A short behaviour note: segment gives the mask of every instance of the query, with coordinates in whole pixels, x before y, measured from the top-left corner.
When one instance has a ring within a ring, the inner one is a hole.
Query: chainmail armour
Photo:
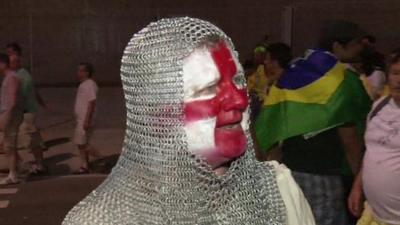
[[[248,146],[245,155],[234,161],[227,172],[221,176],[216,176],[206,161],[189,153],[186,135],[184,131],[183,90],[183,76],[182,65],[185,58],[211,36],[218,37],[226,41],[233,50],[233,43],[219,28],[208,22],[192,18],[178,18],[162,19],[149,25],[133,36],[125,50],[122,58],[121,75],[126,102],[127,114],[127,127],[123,150],[117,164],[107,179],[95,190],[69,212],[64,221],[63,225],[153,225],[178,225],[189,224],[212,225],[216,224],[237,225],[274,225],[283,224],[286,219],[285,206],[277,186],[275,170],[269,164],[256,161],[249,129],[245,130],[248,140]]]

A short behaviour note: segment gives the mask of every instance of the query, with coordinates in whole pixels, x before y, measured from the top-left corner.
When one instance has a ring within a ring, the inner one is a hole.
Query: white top
[[[367,77],[369,83],[372,87],[372,91],[374,95],[379,94],[383,91],[385,83],[386,83],[386,77],[384,72],[380,70],[375,70],[371,75]]]
[[[368,203],[371,207],[373,214],[381,221],[390,224],[400,224],[400,107],[391,99],[387,105],[382,108],[368,124],[365,136],[365,141],[367,150],[364,158],[363,169],[363,187]],[[374,105],[380,104],[378,100]]]
[[[286,166],[275,161],[266,162],[273,165],[276,169],[278,187],[286,207],[287,217],[286,225],[315,225],[315,221],[310,207],[303,193],[298,185],[295,181],[291,174],[291,172]]]
[[[88,107],[90,102],[97,99],[98,86],[97,85],[92,79],[88,79],[84,81],[79,85],[77,92],[75,104],[75,114],[78,122],[84,122],[87,113]]]

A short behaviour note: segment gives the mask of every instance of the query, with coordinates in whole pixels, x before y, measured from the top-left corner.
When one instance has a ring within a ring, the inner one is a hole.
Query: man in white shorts
[[[89,154],[92,150],[92,149],[89,143],[90,137],[93,131],[93,119],[95,111],[98,88],[96,82],[92,78],[94,71],[93,66],[89,63],[80,63],[78,67],[77,78],[80,83],[77,92],[75,104],[75,108],[76,126],[73,141],[78,147],[81,161],[81,166],[74,174],[84,174],[89,173]]]
[[[8,166],[9,172],[8,176],[0,181],[0,185],[14,184],[19,183],[17,167],[18,156],[17,147],[18,130],[22,121],[24,101],[20,91],[20,82],[15,73],[9,69],[9,57],[5,54],[0,54],[0,75],[4,77],[1,87],[1,97],[0,120],[0,130],[3,136],[3,147],[5,151],[8,162]]]

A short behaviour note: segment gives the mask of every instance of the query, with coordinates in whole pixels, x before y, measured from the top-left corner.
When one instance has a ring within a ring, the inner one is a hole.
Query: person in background
[[[89,63],[80,63],[78,67],[77,78],[80,83],[78,88],[76,97],[75,106],[76,126],[73,140],[79,149],[79,153],[81,161],[81,167],[74,174],[84,174],[89,173],[89,154],[95,150],[90,146],[90,137],[93,131],[94,117],[96,106],[98,87],[96,83],[92,78],[94,71],[93,66]]]
[[[294,61],[277,82],[270,90],[260,114],[255,123],[255,131],[259,148],[267,153],[274,149],[276,145],[280,145],[282,154],[281,162],[291,169],[293,175],[309,202],[318,225],[347,225],[348,221],[345,202],[347,198],[343,180],[343,175],[358,174],[361,165],[363,145],[360,133],[370,107],[370,99],[357,75],[348,69],[345,63],[352,62],[362,50],[361,38],[364,34],[363,30],[356,24],[346,21],[334,21],[325,24],[319,35],[319,42],[317,48],[308,50],[303,58]]]
[[[251,100],[251,120],[254,121],[258,114],[264,98],[265,97],[267,84],[268,83],[267,78],[266,72],[265,72],[263,63],[265,58],[266,47],[262,45],[258,45],[254,50],[253,62],[254,64],[253,69],[248,73],[251,74],[247,76],[247,86]]]
[[[22,95],[20,92],[20,82],[14,71],[10,70],[9,65],[9,57],[5,54],[0,53],[0,75],[4,77],[1,88],[0,128],[3,134],[3,147],[5,151],[8,162],[8,166],[9,172],[8,176],[0,181],[0,185],[14,184],[19,183],[18,172],[17,168],[18,158],[17,145],[18,131],[19,127],[22,122],[24,102]]]
[[[11,42],[6,45],[7,55],[9,56],[16,55],[21,56],[22,54],[22,49],[19,44],[15,42]]]
[[[9,56],[10,60],[10,69],[14,71],[21,82],[21,92],[24,99],[24,109],[23,121],[19,128],[19,142],[22,142],[26,147],[32,151],[35,161],[30,170],[30,175],[32,176],[43,175],[47,174],[47,170],[43,163],[43,150],[45,149],[42,138],[40,132],[35,123],[36,118],[36,114],[38,110],[38,104],[33,79],[29,72],[21,66],[20,54],[13,54]]]
[[[292,59],[292,52],[291,48],[287,45],[283,43],[271,43],[266,49],[266,56],[264,62],[264,66],[265,70],[268,75],[267,84],[264,91],[265,94],[264,101],[268,98],[268,94],[270,87],[274,85],[281,76],[284,71],[289,67],[289,64]],[[260,151],[256,144],[256,154],[257,158],[261,161],[272,160],[279,160],[281,156],[279,146],[267,154],[265,151]],[[267,126],[267,124],[264,125]]]
[[[375,49],[377,40],[376,41],[376,37],[370,34],[366,34],[363,38],[362,36],[361,42],[364,47],[369,47],[367,48]]]
[[[352,190],[348,204],[350,210],[355,216],[359,216],[362,210],[360,203],[363,189],[366,197],[365,209],[357,225],[396,225],[400,224],[400,55],[396,55],[389,64],[388,83],[390,91],[390,95],[382,98],[375,103],[369,115],[367,128],[365,134],[366,152],[363,161],[363,168],[357,177]]]
[[[10,57],[14,55],[19,57],[19,60],[22,61],[21,59],[22,55],[22,49],[20,45],[16,42],[12,42],[6,45],[7,55]],[[36,100],[39,105],[48,111],[53,111],[45,102],[41,95],[40,94],[36,88],[35,90]],[[29,71],[25,66],[25,70],[29,72]],[[22,65],[22,62],[19,63]],[[22,67],[24,67],[23,65]]]
[[[289,64],[293,57],[291,48],[287,45],[283,43],[271,43],[266,49],[266,56],[264,62],[264,66],[265,70],[268,75],[268,84],[266,88],[265,92],[267,95],[269,87],[275,83],[280,77],[284,71],[288,68]]]
[[[391,51],[389,55],[389,59],[393,59],[397,56],[400,55],[400,47],[398,47]],[[386,96],[390,95],[390,90],[388,85],[387,82],[386,82],[382,91],[381,96]]]
[[[376,49],[377,40],[376,37],[370,34],[368,34],[364,36],[361,41],[363,45],[364,49],[370,49],[370,51],[374,53],[374,57],[381,63],[384,63],[385,61],[385,56]]]

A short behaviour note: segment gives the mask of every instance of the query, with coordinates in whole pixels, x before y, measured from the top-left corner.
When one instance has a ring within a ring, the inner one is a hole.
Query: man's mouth
[[[220,127],[217,128],[222,129],[230,130],[237,129],[241,128],[241,124],[240,122],[236,122],[236,123],[229,124],[220,126]]]

